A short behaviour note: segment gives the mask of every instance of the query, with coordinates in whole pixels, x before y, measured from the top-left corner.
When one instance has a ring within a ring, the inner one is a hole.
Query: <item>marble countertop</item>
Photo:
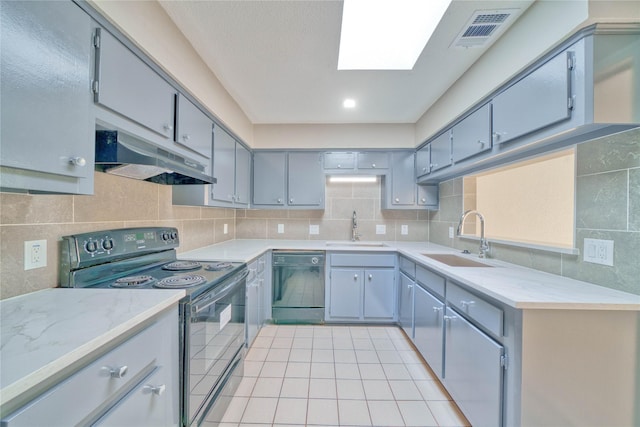
[[[461,255],[460,252],[444,246],[422,242],[361,242],[362,246],[354,245],[350,242],[333,242],[306,240],[249,240],[237,239],[178,254],[181,259],[202,260],[222,260],[248,262],[270,249],[344,251],[397,252],[418,263],[503,303],[519,309],[608,310],[625,310],[640,311],[640,296],[544,272],[523,267],[493,259],[479,260],[477,255]],[[495,268],[473,267],[452,267],[426,257],[424,253],[442,253],[455,254],[488,264]],[[381,246],[369,246],[373,243],[380,243]]]
[[[128,331],[178,302],[185,294],[184,290],[156,290],[70,289],[52,288],[0,301],[0,407],[24,394],[29,393],[48,380]]]

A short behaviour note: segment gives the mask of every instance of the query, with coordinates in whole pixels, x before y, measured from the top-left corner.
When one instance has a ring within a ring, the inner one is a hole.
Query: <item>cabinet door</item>
[[[253,279],[247,282],[246,297],[246,312],[245,316],[246,338],[247,347],[250,347],[258,333],[259,327],[259,303],[260,293],[259,289],[260,283],[258,278],[254,275]],[[250,264],[250,269],[252,268]]]
[[[291,206],[324,206],[324,202],[325,180],[322,168],[321,154],[317,152],[289,152],[288,169],[288,204]]]
[[[83,179],[90,178],[92,184],[95,143],[94,120],[91,107],[91,19],[77,6],[71,2],[27,1],[3,1],[1,6],[0,41],[1,92],[0,137],[2,144],[0,152],[0,166]],[[40,176],[42,188],[36,183],[25,183],[28,189],[48,191],[79,192],[78,179],[59,178],[65,182],[59,189],[48,189],[47,176]],[[3,173],[2,186],[11,186],[10,180]],[[90,193],[93,185],[83,192]]]
[[[440,379],[443,375],[443,316],[444,304],[431,294],[419,285],[416,285],[414,292],[414,343],[431,368]]]
[[[364,319],[393,319],[395,314],[395,309],[396,303],[395,270],[387,268],[385,269],[364,269]]]
[[[219,126],[214,126],[213,156],[213,176],[217,179],[217,183],[212,185],[212,199],[219,202],[223,202],[232,205],[234,200],[235,184],[235,147],[236,143],[232,136]]]
[[[173,140],[174,136],[174,107],[176,90],[132,52],[114,37],[106,31],[100,31],[100,41],[98,50],[99,60],[99,68],[96,72],[96,76],[99,82],[99,89],[95,96],[96,103],[115,111],[155,132],[160,135]]]
[[[399,292],[399,311],[398,320],[405,333],[409,338],[413,339],[414,335],[413,333],[414,299],[414,281],[401,271],[400,275]]]
[[[262,205],[283,206],[285,203],[285,186],[286,164],[286,152],[259,152],[253,153],[253,205]]]
[[[177,98],[176,112],[177,120],[176,137],[175,141],[206,158],[210,160],[212,153],[212,138],[213,122],[197,107],[180,93]]]
[[[250,189],[251,163],[251,154],[245,147],[238,143],[236,143],[235,164],[235,204],[245,205],[249,205]]]
[[[361,269],[336,268],[332,268],[330,274],[330,304],[329,313],[331,318],[347,318],[356,320],[361,318],[362,295],[362,286],[363,280],[362,275],[363,273]]]
[[[449,130],[433,140],[430,144],[430,171],[433,172],[435,171],[451,165],[451,134]]]
[[[428,207],[433,209],[437,209],[439,205],[439,195],[438,185],[418,185],[418,205]]]
[[[324,169],[342,169],[351,170],[355,168],[355,152],[328,152],[324,154]]]
[[[569,118],[570,114],[569,102],[570,94],[570,71],[568,65],[568,53],[561,53],[495,97],[492,102],[493,106],[493,121],[494,143],[501,144]]]
[[[461,122],[454,126],[452,130],[452,151],[453,161],[457,162],[491,149],[492,145],[491,131],[490,127],[491,121],[490,110],[491,112],[490,104],[486,104],[467,117]]]
[[[391,179],[391,205],[415,205],[416,191],[414,165],[414,152],[410,151],[399,151],[391,153],[392,162]]]
[[[446,307],[445,341],[445,372],[444,381],[448,391],[473,426],[500,426],[502,410],[502,382],[503,369],[501,365],[501,357],[504,353],[503,347],[494,341],[460,316],[456,311]]]
[[[357,169],[384,169],[388,168],[388,164],[389,162],[388,157],[389,157],[387,152],[361,152],[357,154]]]
[[[427,144],[416,152],[416,178],[430,173],[430,144]]]

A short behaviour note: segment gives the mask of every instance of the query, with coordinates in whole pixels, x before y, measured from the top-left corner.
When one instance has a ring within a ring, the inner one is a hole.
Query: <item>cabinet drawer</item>
[[[435,294],[441,298],[444,298],[445,292],[445,278],[438,275],[423,267],[418,265],[416,268],[416,281],[420,283],[424,287],[431,292]]]
[[[388,153],[384,152],[363,152],[357,154],[357,169],[384,169],[388,168]]]
[[[355,165],[355,152],[328,152],[324,154],[324,169],[354,169]]]
[[[416,273],[416,266],[414,262],[409,260],[409,259],[402,257],[400,257],[399,262],[399,266],[401,271],[405,273],[409,278],[415,279]]]
[[[471,293],[452,283],[447,284],[447,301],[449,304],[479,323],[482,326],[497,336],[503,336],[503,311],[499,308]]]
[[[394,254],[331,254],[331,266],[333,267],[337,266],[374,267],[394,267],[396,255]]]
[[[56,425],[51,418],[52,414],[59,413],[62,407],[64,411],[64,425],[77,425],[89,416],[105,402],[111,402],[123,392],[137,383],[144,375],[148,375],[158,363],[156,359],[158,343],[162,343],[164,338],[162,325],[156,324],[144,330],[90,364],[7,418],[3,420],[4,425],[14,427],[40,425]],[[110,369],[125,371],[120,378],[110,376]]]

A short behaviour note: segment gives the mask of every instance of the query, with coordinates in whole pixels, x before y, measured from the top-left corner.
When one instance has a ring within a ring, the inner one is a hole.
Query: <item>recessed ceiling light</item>
[[[338,64],[338,70],[411,70],[418,58],[452,0],[344,0],[340,46]]]
[[[348,98],[343,101],[343,107],[349,109],[355,108],[356,104],[356,101],[353,99]]]
[[[329,181],[333,183],[366,183],[377,182],[377,176],[373,175],[374,176],[356,176],[340,175],[335,176],[330,176]]]

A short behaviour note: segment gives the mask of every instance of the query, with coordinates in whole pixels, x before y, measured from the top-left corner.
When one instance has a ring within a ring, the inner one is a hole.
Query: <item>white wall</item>
[[[102,0],[89,0],[90,4],[98,10],[118,28],[132,40],[170,75],[175,79],[227,126],[249,145],[253,145],[253,126],[243,111],[196,52],[191,45],[171,20],[162,7],[155,1],[144,1],[134,0],[124,1]]]
[[[415,147],[413,124],[313,124],[305,125],[296,124],[292,125],[254,125],[254,148],[373,148],[411,148]]]

